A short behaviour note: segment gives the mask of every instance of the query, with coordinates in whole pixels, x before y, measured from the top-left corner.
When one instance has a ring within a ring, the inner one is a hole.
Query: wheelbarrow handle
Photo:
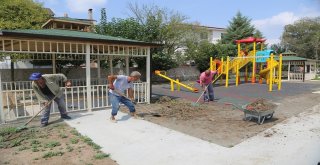
[[[226,105],[230,105],[238,109],[243,111],[246,110],[246,109],[238,106],[232,103],[227,102],[223,103]]]

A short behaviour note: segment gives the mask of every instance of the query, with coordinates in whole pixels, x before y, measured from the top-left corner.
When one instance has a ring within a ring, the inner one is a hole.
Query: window
[[[208,40],[208,33],[207,32],[203,32],[201,33],[200,34],[200,39],[203,40]]]

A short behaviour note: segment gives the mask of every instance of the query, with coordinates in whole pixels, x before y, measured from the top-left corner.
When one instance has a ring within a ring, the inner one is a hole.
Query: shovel
[[[130,101],[134,104],[137,105],[137,104],[138,103],[134,102],[122,93],[116,89],[113,89],[114,92],[119,95],[125,98]],[[157,113],[151,112],[150,110],[144,109],[144,110],[148,111],[150,115],[157,117],[161,117],[161,115]]]
[[[16,128],[17,131],[20,131],[28,128],[26,127],[39,113],[43,111],[46,107],[52,103],[52,101],[58,96],[56,96],[48,102],[47,103],[46,105],[42,107],[42,109],[38,112],[30,119],[23,125]]]

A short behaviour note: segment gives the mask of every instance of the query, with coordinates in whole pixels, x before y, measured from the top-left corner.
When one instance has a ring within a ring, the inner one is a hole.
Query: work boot
[[[130,112],[131,117],[133,117],[135,119],[144,119],[140,117],[135,113],[137,112]]]
[[[49,123],[41,123],[40,127],[46,127],[48,124]]]
[[[114,116],[111,116],[110,119],[111,122],[116,123],[117,123],[117,121]]]
[[[66,114],[62,114],[61,117],[63,119],[71,119],[71,117]]]

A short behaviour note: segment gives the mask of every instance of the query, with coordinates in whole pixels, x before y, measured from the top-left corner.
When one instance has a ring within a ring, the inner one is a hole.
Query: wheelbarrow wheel
[[[273,117],[273,113],[268,115],[264,118],[267,120],[269,120]]]

